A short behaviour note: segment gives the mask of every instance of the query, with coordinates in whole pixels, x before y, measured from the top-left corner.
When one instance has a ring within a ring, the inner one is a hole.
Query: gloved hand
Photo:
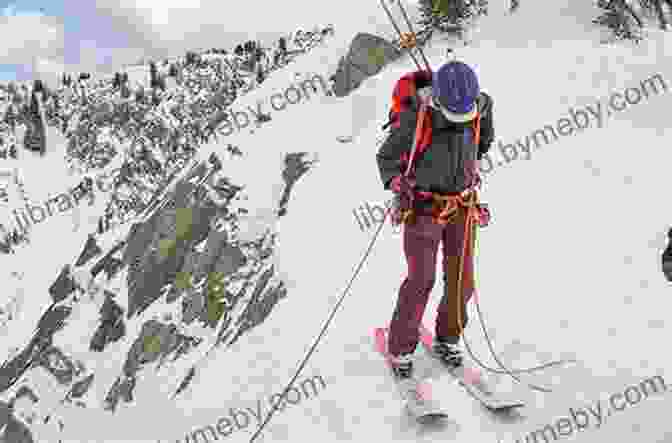
[[[473,182],[472,186],[475,188],[480,189],[482,188],[483,182],[482,178],[480,174],[476,173],[473,178]]]
[[[390,186],[393,192],[397,194],[402,197],[412,198],[413,194],[416,184],[415,180],[401,175],[394,177],[391,181]]]
[[[479,203],[477,206],[478,214],[478,218],[477,223],[481,228],[486,227],[490,224],[491,217],[491,213],[489,209],[488,204],[484,203]]]
[[[414,190],[416,185],[415,181],[404,176],[399,175],[393,178],[390,185],[392,191],[396,194],[393,202],[392,213],[392,224],[396,226],[402,222],[402,214],[411,209],[412,209],[413,203]]]

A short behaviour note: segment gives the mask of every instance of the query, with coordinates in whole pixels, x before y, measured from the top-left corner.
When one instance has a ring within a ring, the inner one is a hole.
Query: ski
[[[448,369],[449,374],[454,377],[465,390],[476,399],[485,407],[490,410],[496,412],[505,412],[516,408],[526,406],[523,402],[516,399],[510,398],[505,394],[500,394],[490,387],[480,371],[463,363],[460,367]],[[420,325],[420,340],[424,348],[430,355],[434,356],[432,345],[434,336],[424,325]]]
[[[431,391],[427,383],[415,377],[402,380],[395,379],[397,389],[402,401],[405,410],[416,419],[419,423],[424,424],[431,423],[449,416],[447,415],[431,397]],[[374,332],[375,349],[383,356],[390,371],[392,371],[391,360],[391,356],[387,349],[387,328],[376,328]]]

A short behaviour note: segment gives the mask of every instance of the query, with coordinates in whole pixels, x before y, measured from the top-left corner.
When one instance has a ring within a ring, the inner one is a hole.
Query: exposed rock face
[[[68,392],[61,403],[115,411],[125,403],[134,402],[135,387],[159,368],[178,362],[186,356],[201,356],[214,348],[225,349],[268,318],[277,304],[288,295],[285,284],[277,277],[272,260],[278,236],[273,219],[251,240],[241,240],[247,210],[241,204],[243,187],[222,178],[201,184],[199,178],[205,176],[207,168],[202,166],[176,184],[165,205],[157,204],[154,211],[145,221],[135,224],[125,238],[117,241],[104,252],[94,237],[89,237],[74,265],[65,265],[49,289],[52,302],[40,319],[30,342],[10,359],[0,364],[0,392],[39,403],[41,395],[28,384],[19,383],[30,371],[41,368]],[[125,352],[119,365],[105,369],[69,355],[66,346],[58,346],[58,333],[81,320],[83,315],[92,327],[85,338],[82,352]],[[286,185],[274,211],[279,217],[285,214],[291,191],[300,177],[308,171],[314,162],[306,160],[306,152],[287,155],[284,171],[278,171]],[[33,442],[30,430],[14,417],[10,407],[0,403],[0,430],[5,423],[9,442]],[[198,362],[177,379],[175,397],[187,389],[198,369]],[[101,404],[88,395],[101,383],[105,394]],[[41,420],[46,423],[52,419],[51,412]],[[97,373],[103,369],[109,371],[105,377]],[[201,326],[199,333],[193,333],[195,325]],[[214,194],[218,196],[217,203],[209,197]]]
[[[76,261],[75,266],[79,267],[85,264],[92,258],[102,253],[102,251],[96,242],[95,237],[89,235],[89,237],[80,256]]]
[[[22,423],[15,418],[11,407],[7,404],[3,402],[0,402],[0,443],[35,443],[31,432],[26,425]]]
[[[292,190],[295,185],[302,176],[313,167],[317,160],[307,160],[308,153],[304,152],[300,153],[296,153],[288,154],[285,159],[285,167],[282,173],[282,177],[286,184],[283,194],[280,201],[280,208],[278,212],[279,217],[287,214],[287,207]]]
[[[90,350],[101,352],[110,343],[115,342],[122,338],[125,334],[125,326],[123,316],[123,310],[114,300],[114,294],[105,290],[105,300],[100,310],[100,324],[96,330],[91,340],[90,345]]]
[[[359,33],[353,38],[348,52],[346,56],[341,59],[337,70],[333,77],[334,85],[333,87],[334,93],[337,97],[345,97],[358,88],[366,78],[376,74],[387,64],[400,57],[401,53],[393,44],[382,38],[371,34],[363,33]]]
[[[54,302],[57,303],[66,299],[76,288],[75,282],[70,275],[70,266],[67,265],[63,267],[61,272],[56,279],[49,289],[49,292]]]

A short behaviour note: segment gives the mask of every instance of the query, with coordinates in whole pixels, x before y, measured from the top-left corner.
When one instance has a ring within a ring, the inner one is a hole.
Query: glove
[[[399,175],[393,178],[390,186],[392,190],[396,195],[393,201],[392,214],[392,224],[396,226],[402,222],[402,214],[406,211],[412,209],[413,203],[414,189],[416,185],[415,181],[404,176]]]
[[[401,175],[395,177],[391,180],[390,187],[392,191],[402,197],[412,198],[416,184],[415,180],[409,178]]]
[[[398,195],[396,199],[399,203],[400,208],[405,210],[407,209],[411,209],[416,185],[416,181],[410,178],[400,175],[393,178],[390,186],[393,192]]]
[[[481,228],[486,227],[490,224],[491,217],[491,213],[487,204],[485,203],[480,203],[477,205],[478,215],[477,223]]]
[[[479,189],[482,187],[483,181],[481,176],[477,172],[473,178],[473,182],[472,186]]]

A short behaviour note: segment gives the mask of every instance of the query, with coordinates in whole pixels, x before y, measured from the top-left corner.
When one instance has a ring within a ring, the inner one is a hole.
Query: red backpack
[[[432,73],[425,70],[421,70],[408,73],[400,78],[395,85],[392,96],[392,106],[388,115],[388,122],[382,127],[385,129],[390,126],[397,129],[400,123],[399,116],[403,111],[410,109],[412,105],[421,103],[418,99],[418,89],[431,85]],[[416,134],[416,156],[425,151],[431,142],[431,116],[428,112],[425,116],[426,121],[422,125],[422,134]],[[406,171],[410,157],[408,153],[404,153],[401,159],[402,169]]]
[[[393,90],[392,99],[392,106],[388,115],[388,122],[383,126],[383,130],[390,126],[394,127],[398,127],[399,121],[399,115],[403,110],[408,110],[413,103],[417,98],[418,89],[431,85],[432,74],[425,71],[414,71],[403,76],[397,81]]]

